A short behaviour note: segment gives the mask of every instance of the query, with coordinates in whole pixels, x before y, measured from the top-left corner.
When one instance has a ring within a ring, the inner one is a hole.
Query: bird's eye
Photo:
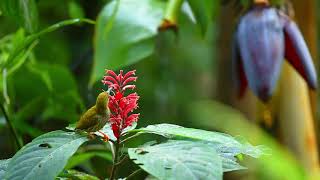
[[[109,95],[114,96],[115,94],[114,90],[113,92],[113,87],[109,87],[107,91],[106,91]]]

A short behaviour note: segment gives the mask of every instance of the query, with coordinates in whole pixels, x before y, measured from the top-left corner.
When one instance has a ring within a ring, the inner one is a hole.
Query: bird
[[[81,116],[79,120],[76,124],[75,130],[82,130],[91,134],[98,131],[99,133],[103,135],[103,140],[108,142],[109,138],[106,134],[101,131],[100,130],[105,126],[109,119],[109,108],[107,107],[108,103],[109,93],[106,91],[102,91],[98,96],[96,100],[96,104],[90,108]]]

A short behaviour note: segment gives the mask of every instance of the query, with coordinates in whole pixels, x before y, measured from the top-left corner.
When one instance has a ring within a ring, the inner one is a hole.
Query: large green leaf
[[[34,32],[37,30],[38,24],[38,12],[35,0],[1,0],[0,3],[0,9],[3,13],[5,16],[9,16],[21,25],[29,32]]]
[[[9,162],[6,173],[4,179],[13,180],[21,180],[19,179],[30,180],[38,179],[45,180],[52,180],[62,171],[68,160],[75,152],[79,146],[88,140],[85,135],[80,135],[76,133],[72,132],[65,132],[60,130],[58,131],[53,131],[38,137],[18,151]]]
[[[7,159],[5,160],[0,160],[0,179],[3,179],[5,174],[7,170],[8,163],[9,163],[11,159]]]
[[[188,179],[217,180],[222,179],[223,174],[221,160],[217,153],[216,153],[215,149],[206,144],[201,142],[185,141],[181,141],[169,140],[168,142],[160,144],[154,145],[150,143],[138,148],[129,148],[128,151],[130,158],[143,169],[147,172],[156,177],[160,179],[168,179],[183,180]]]
[[[198,129],[189,128],[185,128],[177,125],[167,124],[159,124],[157,125],[150,125],[144,128],[133,130],[130,132],[147,133],[151,133],[161,135],[171,139],[187,139],[199,141],[204,141],[209,142],[211,147],[215,148],[222,160],[223,166],[223,171],[226,172],[236,170],[243,169],[245,168],[237,163],[237,159],[234,157],[240,154],[244,154],[256,158],[265,153],[265,146],[254,146],[242,140],[239,142],[240,138],[235,138],[227,134],[216,132],[207,131]]]
[[[264,146],[255,146],[257,147],[252,146],[248,143],[242,143],[238,140],[241,138],[236,138],[224,133],[208,131],[199,129],[190,128],[186,128],[181,126],[170,124],[159,124],[155,125],[150,125],[144,128],[133,130],[130,132],[147,133],[152,133],[164,136],[168,138],[181,139],[188,139],[204,141],[210,142],[214,144],[218,147],[221,146],[221,147],[240,148],[242,151],[242,153],[255,157],[257,157],[263,154],[263,150]]]
[[[293,180],[297,180],[306,179],[306,173],[302,167],[302,165],[297,162],[295,157],[291,153],[286,150],[269,135],[256,125],[247,120],[241,112],[229,106],[216,101],[211,101],[205,100],[203,101],[197,101],[190,104],[189,110],[190,114],[188,115],[192,121],[188,123],[193,123],[200,127],[213,128],[235,135],[240,134],[251,142],[258,144],[263,144],[272,149],[272,155],[268,156],[263,156],[252,163],[246,164],[249,169],[254,169],[254,173],[256,174],[258,179],[270,179]],[[282,173],[284,172],[291,172],[289,173]]]
[[[105,68],[114,69],[134,63],[152,54],[154,50],[154,37],[158,31],[157,29],[161,22],[163,15],[164,1],[160,0],[115,0],[105,6],[99,15],[97,22],[95,33],[95,57],[92,75],[91,78],[91,83],[94,83],[96,80],[101,79]]]
[[[180,126],[172,124],[157,124],[155,125],[150,125],[144,128],[133,130],[130,132],[148,133],[152,133],[164,136],[168,138],[184,139],[188,138],[196,140],[200,140],[209,141],[218,144],[223,144],[227,143],[229,146],[232,145],[237,145],[240,143],[231,136],[230,135],[218,132],[205,131],[205,130],[191,128],[187,128]]]

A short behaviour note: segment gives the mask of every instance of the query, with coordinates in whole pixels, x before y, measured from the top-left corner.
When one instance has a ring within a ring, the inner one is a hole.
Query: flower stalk
[[[118,165],[119,152],[120,146],[120,139],[119,139],[115,142],[114,149],[114,156],[112,168],[111,173],[109,179],[111,180],[115,179],[116,172]]]
[[[127,72],[125,75],[121,69],[119,74],[117,74],[111,70],[106,70],[106,74],[101,82],[108,87],[111,91],[109,97],[108,107],[110,111],[110,115],[109,119],[113,133],[117,140],[113,144],[113,149],[114,155],[113,164],[109,180],[115,179],[116,175],[117,167],[121,164],[122,160],[119,160],[120,147],[121,143],[121,137],[124,133],[123,134],[124,129],[130,126],[138,120],[140,113],[131,113],[138,108],[138,101],[139,97],[136,92],[127,94],[127,90],[133,90],[137,87],[133,83],[138,79],[135,75],[135,70]]]
[[[179,13],[180,10],[183,2],[183,0],[170,0],[167,2],[167,6],[164,13],[164,17],[162,23],[159,28],[160,30],[164,30],[172,28],[172,29],[176,30],[177,28],[177,21]]]
[[[177,17],[181,8],[183,1],[184,0],[170,0],[167,5],[167,7],[164,15],[164,19],[174,24],[178,23],[177,22]]]

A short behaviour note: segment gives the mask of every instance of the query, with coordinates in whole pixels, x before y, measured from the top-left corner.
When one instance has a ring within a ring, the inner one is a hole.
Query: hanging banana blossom
[[[284,59],[286,59],[298,72],[305,80],[311,89],[316,89],[317,85],[317,78],[316,73],[311,56],[305,41],[299,29],[294,21],[280,10],[269,5],[268,1],[261,1],[256,1],[250,10],[242,16],[236,30],[233,45],[233,68],[235,81],[239,91],[239,95],[242,96],[248,86],[261,100],[265,102],[269,100],[275,88],[277,80],[278,80]]]

